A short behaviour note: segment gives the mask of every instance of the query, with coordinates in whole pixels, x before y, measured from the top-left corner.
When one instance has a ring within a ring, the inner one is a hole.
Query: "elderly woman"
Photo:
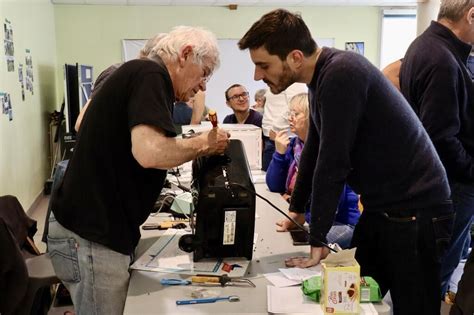
[[[277,192],[282,193],[285,198],[289,199],[293,190],[297,175],[299,161],[306,137],[308,132],[309,120],[309,110],[308,95],[305,93],[301,93],[294,96],[290,102],[290,112],[289,117],[290,131],[297,136],[290,138],[287,130],[278,132],[275,141],[276,149],[267,171],[266,178],[267,185],[272,192]],[[358,197],[349,186],[345,185],[339,201],[337,214],[334,223],[327,236],[328,243],[337,243],[343,248],[349,247],[352,237],[354,227],[357,222],[360,215],[358,207]],[[305,215],[289,212],[289,216],[296,220],[299,223],[310,222],[309,203]],[[276,223],[278,226],[277,231],[287,231],[295,227],[293,223],[286,218]]]

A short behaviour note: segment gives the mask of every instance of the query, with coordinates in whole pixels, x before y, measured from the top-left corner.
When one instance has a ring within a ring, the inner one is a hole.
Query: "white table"
[[[257,314],[267,314],[267,285],[272,284],[262,275],[266,273],[277,272],[279,268],[284,268],[284,259],[296,255],[305,255],[309,253],[309,246],[293,246],[289,233],[280,233],[276,232],[275,222],[283,216],[264,201],[257,197],[256,202],[257,217],[255,226],[258,237],[253,258],[248,268],[246,277],[251,279],[257,288],[245,287],[209,287],[208,289],[219,292],[221,296],[236,295],[240,297],[240,302],[219,301],[215,303],[207,304],[176,306],[176,300],[189,298],[192,291],[199,287],[193,286],[163,286],[159,283],[161,278],[189,278],[177,274],[149,272],[133,270],[131,276],[125,307],[124,314],[182,314],[186,313],[201,314],[246,314],[250,313]],[[269,192],[265,184],[256,184],[256,191],[268,199],[281,209],[286,212],[288,205],[279,194]],[[137,249],[137,257],[153,244],[161,233],[155,230],[149,231],[142,231],[142,238]],[[390,314],[390,307],[383,303],[375,305],[379,314]]]

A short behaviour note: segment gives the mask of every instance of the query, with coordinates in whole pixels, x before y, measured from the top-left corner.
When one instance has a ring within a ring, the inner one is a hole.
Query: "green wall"
[[[175,25],[193,25],[206,27],[215,33],[218,38],[241,38],[251,25],[265,13],[275,8],[267,7],[240,7],[233,12],[226,7],[140,6],[55,5],[56,36],[58,51],[58,65],[77,62],[94,66],[94,76],[111,64],[121,62],[122,56],[121,39],[139,39],[148,38],[159,32],[167,32]],[[366,57],[378,66],[378,57],[381,19],[379,7],[341,7],[297,7],[287,8],[291,11],[301,12],[314,37],[325,38],[335,38],[336,47],[343,49],[345,41],[361,41],[365,42]],[[62,99],[63,95],[62,86],[62,70],[58,68],[58,99]]]
[[[29,208],[35,199],[42,190],[45,179],[49,177],[49,143],[48,132],[49,120],[48,113],[56,108],[56,43],[54,13],[54,7],[49,0],[0,0],[0,8],[2,53],[0,57],[0,91],[10,93],[12,101],[13,115],[13,120],[9,121],[7,116],[0,113],[0,195],[10,194],[17,196],[25,209]],[[25,49],[30,49],[33,65],[34,91],[33,95],[25,89],[25,101],[22,101],[18,72],[18,63],[23,64],[23,74],[25,78]],[[13,29],[15,72],[8,72],[3,49],[4,34],[3,25],[6,19],[10,21]]]
[[[11,93],[14,119],[10,123],[7,116],[0,114],[0,195],[11,194],[17,196],[27,210],[41,191],[50,171],[49,134],[49,113],[59,108],[63,97],[63,81],[62,64],[67,63],[80,63],[94,66],[94,76],[111,64],[120,62],[122,58],[121,40],[148,38],[159,32],[169,31],[173,26],[182,24],[204,26],[215,32],[218,38],[240,38],[258,17],[274,8],[270,7],[240,7],[233,12],[225,7],[198,7],[63,5],[52,5],[50,0],[0,0],[0,16],[2,25],[6,19],[12,22],[15,48],[15,72],[7,72],[5,58],[2,53],[0,60],[0,91]],[[365,56],[377,65],[380,37],[380,9],[376,7],[293,7],[288,10],[301,12],[314,37],[325,38],[335,38],[335,47],[343,49],[346,41],[365,41]],[[24,65],[25,49],[30,49],[33,60],[34,78],[34,95],[25,90],[26,100],[22,101],[17,69],[19,61]],[[0,30],[2,43],[4,35]]]

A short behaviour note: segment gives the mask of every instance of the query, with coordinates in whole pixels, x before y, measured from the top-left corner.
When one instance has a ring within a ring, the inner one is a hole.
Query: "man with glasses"
[[[226,103],[233,111],[235,113],[225,117],[223,123],[234,124],[252,124],[258,127],[262,128],[262,114],[250,108],[249,98],[249,94],[245,87],[239,84],[234,84],[225,91]]]
[[[230,136],[222,129],[216,128],[189,139],[176,138],[172,117],[174,101],[187,101],[199,91],[205,91],[207,79],[219,65],[219,55],[217,41],[213,34],[201,28],[180,26],[175,28],[159,41],[147,58],[133,60],[125,63],[112,73],[93,97],[79,129],[76,145],[62,183],[52,196],[52,215],[49,221],[48,249],[56,274],[70,291],[76,313],[81,314],[122,314],[125,302],[130,274],[128,269],[140,237],[139,227],[147,218],[163,186],[168,169],[200,156],[224,153]]]

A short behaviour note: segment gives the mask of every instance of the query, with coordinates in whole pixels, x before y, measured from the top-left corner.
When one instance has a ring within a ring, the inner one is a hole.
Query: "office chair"
[[[30,314],[37,294],[42,288],[47,287],[60,282],[56,276],[48,255],[40,254],[33,242],[32,238],[36,231],[36,222],[27,216],[17,198],[13,196],[2,196],[0,199],[0,248],[2,254],[0,258],[0,298],[0,314]]]

